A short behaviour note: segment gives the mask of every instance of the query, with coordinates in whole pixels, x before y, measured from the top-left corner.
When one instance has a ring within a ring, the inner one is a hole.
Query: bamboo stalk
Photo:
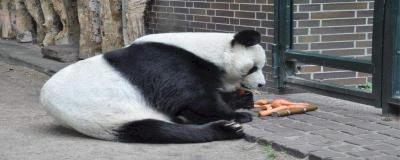
[[[272,113],[271,116],[276,117],[280,117],[287,116],[295,114],[300,114],[311,111],[314,111],[318,109],[318,107],[314,105],[310,105],[304,108],[292,108],[284,110],[277,111]]]

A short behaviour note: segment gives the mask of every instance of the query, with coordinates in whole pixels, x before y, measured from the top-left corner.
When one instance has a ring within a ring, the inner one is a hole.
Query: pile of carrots
[[[259,111],[259,116],[286,116],[288,115],[302,113],[315,110],[317,109],[317,107],[308,103],[297,103],[291,102],[287,100],[279,98],[272,101],[269,101],[265,99],[258,100],[254,103],[254,107],[257,108],[261,109],[261,111]]]

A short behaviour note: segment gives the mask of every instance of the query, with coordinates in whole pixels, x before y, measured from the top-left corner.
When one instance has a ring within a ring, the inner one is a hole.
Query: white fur
[[[232,49],[231,42],[233,40],[234,34],[230,33],[196,33],[186,32],[184,33],[169,33],[155,34],[144,36],[136,40],[134,43],[155,42],[177,46],[193,53],[201,58],[211,62],[221,68],[224,68],[227,72],[222,79],[224,85],[221,90],[228,91],[232,91],[237,89],[243,81],[243,77],[255,64],[261,70],[265,64],[265,52],[260,45],[248,47],[238,44],[236,44]],[[256,88],[260,84],[265,84],[265,79],[262,71],[254,73],[243,82],[246,87]]]
[[[41,91],[41,101],[47,111],[61,123],[78,131],[87,135],[108,140],[114,140],[113,129],[127,122],[150,118],[166,121],[170,121],[166,116],[158,112],[150,107],[136,87],[131,85],[127,80],[122,77],[103,59],[102,55],[78,62],[63,69],[53,76],[44,86]]]

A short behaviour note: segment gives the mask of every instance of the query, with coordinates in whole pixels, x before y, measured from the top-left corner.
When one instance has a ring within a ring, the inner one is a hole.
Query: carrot
[[[296,109],[294,108],[298,109],[302,109],[308,107],[308,105],[303,105],[296,104],[292,105],[288,105],[288,109]]]
[[[268,104],[264,106],[267,108],[265,109],[269,110],[273,109],[271,104]]]
[[[258,108],[263,109],[266,107],[264,105],[254,104],[254,108]]]
[[[256,108],[259,108],[265,110],[272,109],[272,108],[271,104],[267,104],[263,105],[254,104],[255,109]]]
[[[272,107],[274,108],[278,107],[282,105],[305,105],[305,106],[310,104],[306,103],[294,103],[284,99],[277,99],[273,101],[272,102]]]
[[[269,103],[270,102],[266,99],[259,99],[261,100],[256,100],[258,101],[254,102],[254,104],[261,105],[265,105]]]
[[[259,112],[259,116],[268,116],[272,114],[274,112],[276,112],[280,110],[288,109],[288,106],[286,106],[282,105],[284,106],[279,106],[279,107],[267,110],[264,110]]]

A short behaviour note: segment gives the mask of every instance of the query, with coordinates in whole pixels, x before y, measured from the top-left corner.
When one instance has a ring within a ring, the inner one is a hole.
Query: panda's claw
[[[242,133],[243,132],[243,128],[240,128],[240,129],[235,132],[237,133]]]
[[[236,122],[228,121],[224,120],[220,120],[220,121],[211,122],[210,124],[215,133],[219,136],[216,137],[219,137],[223,139],[232,139],[243,138],[244,136],[242,125]]]
[[[227,126],[231,126],[237,123],[233,121],[224,125]]]
[[[242,128],[242,126],[240,124],[236,123],[233,125],[232,124],[232,128]]]

